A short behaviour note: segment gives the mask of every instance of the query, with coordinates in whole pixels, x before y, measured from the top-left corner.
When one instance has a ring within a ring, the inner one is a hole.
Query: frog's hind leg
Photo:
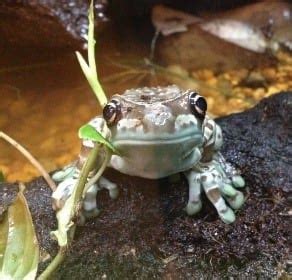
[[[201,189],[200,176],[197,172],[191,171],[185,172],[185,174],[188,181],[189,187],[189,199],[186,207],[186,211],[188,215],[193,215],[197,213],[201,210],[202,206],[201,198],[200,197],[201,193]]]

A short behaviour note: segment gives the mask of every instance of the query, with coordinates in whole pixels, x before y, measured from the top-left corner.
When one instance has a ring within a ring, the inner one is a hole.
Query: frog
[[[235,222],[235,211],[243,205],[245,199],[241,189],[245,186],[245,182],[239,171],[226,161],[220,151],[223,144],[222,128],[207,114],[207,103],[206,98],[202,96],[195,90],[184,90],[174,84],[162,87],[144,87],[126,90],[123,94],[116,94],[112,96],[110,101],[104,106],[102,114],[89,121],[90,125],[114,146],[119,153],[111,156],[107,166],[129,176],[135,176],[155,180],[163,178],[170,178],[178,174],[183,174],[188,182],[188,201],[185,208],[186,213],[191,216],[199,212],[202,208],[202,200],[201,195],[203,191],[215,208],[221,220],[228,224]],[[96,143],[91,140],[82,139],[81,148],[77,161],[54,174],[53,178],[58,184],[57,189],[52,195],[55,207],[60,209],[71,194],[78,177],[88,155]],[[96,196],[101,189],[107,189],[111,198],[116,199],[119,193],[117,184],[102,175],[97,182],[90,186],[84,197],[83,204],[83,213],[86,218],[95,217],[101,212],[97,205]],[[105,155],[101,155],[95,164],[100,167],[100,161]],[[94,172],[90,172],[88,180],[93,176]]]

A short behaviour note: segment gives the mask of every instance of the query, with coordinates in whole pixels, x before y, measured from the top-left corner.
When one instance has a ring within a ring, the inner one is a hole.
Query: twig
[[[150,53],[149,60],[152,61],[153,61],[155,53],[155,51],[157,40],[160,34],[160,31],[156,29],[155,33],[152,39],[150,47]]]
[[[41,164],[33,157],[31,153],[22,146],[16,141],[6,134],[4,132],[0,131],[0,138],[2,138],[5,140],[14,147],[28,159],[31,163],[41,174],[44,178],[51,189],[53,191],[57,190],[56,189],[56,186],[54,182],[51,178],[50,176]]]

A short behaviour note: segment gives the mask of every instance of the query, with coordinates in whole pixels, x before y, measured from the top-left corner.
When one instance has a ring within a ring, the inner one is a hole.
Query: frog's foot
[[[103,177],[101,177],[98,182],[100,188],[103,189],[107,189],[109,192],[109,194],[112,199],[116,199],[118,197],[119,191],[119,190],[116,184]]]
[[[244,197],[242,193],[235,188],[238,187],[243,187],[244,183],[243,179],[238,175],[234,179],[235,185],[233,181],[213,169],[211,173],[206,172],[202,174],[201,178],[202,180],[202,185],[206,194],[208,198],[215,207],[221,219],[226,223],[231,223],[235,221],[235,215],[232,209],[239,209],[244,202]],[[224,202],[227,201],[230,207]]]
[[[186,210],[189,215],[192,215],[196,213],[200,210],[202,206],[200,196],[202,186],[208,198],[216,209],[221,219],[226,223],[232,223],[235,219],[235,215],[232,209],[239,209],[244,202],[244,197],[242,193],[236,189],[244,186],[244,181],[242,177],[237,174],[230,179],[224,172],[221,172],[212,165],[205,165],[198,169],[189,171],[186,175],[189,183],[189,200],[187,205]],[[230,207],[227,206],[226,201],[227,201]]]
[[[119,191],[116,184],[110,181],[103,177],[100,177],[100,178],[97,184],[93,184],[88,190],[85,195],[83,203],[82,215],[86,218],[92,218],[97,216],[100,212],[100,211],[97,206],[97,204],[96,197],[98,192],[103,189],[107,189],[109,192],[109,194],[112,199],[116,199],[118,196]]]
[[[53,204],[53,208],[56,210],[61,209],[64,205],[66,201],[71,195],[76,184],[79,176],[79,170],[74,166],[68,166],[62,170],[57,172],[53,175],[53,179],[57,181],[61,181],[57,187],[56,191],[52,193]],[[96,198],[97,192],[103,189],[107,189],[111,198],[114,199],[118,197],[118,190],[117,185],[102,177],[101,176],[97,183],[95,183],[89,188],[84,197],[83,204],[82,219],[94,217],[98,215],[100,211],[97,206]]]
[[[98,191],[102,190],[101,189],[97,184],[93,184],[87,191],[85,195],[83,203],[82,214],[80,215],[84,216],[85,219],[81,219],[83,220],[95,217],[99,215],[100,211],[97,206],[96,196],[97,196]]]
[[[52,179],[56,182],[61,182],[65,180],[65,179],[72,178],[76,171],[76,166],[73,164],[66,166],[61,170],[57,171],[52,175]]]
[[[53,209],[56,210],[63,208],[64,205],[67,199],[71,196],[72,192],[77,180],[77,179],[72,177],[66,179],[60,183],[59,184],[57,187],[56,191],[53,192],[52,197],[53,203],[52,201],[53,207]]]

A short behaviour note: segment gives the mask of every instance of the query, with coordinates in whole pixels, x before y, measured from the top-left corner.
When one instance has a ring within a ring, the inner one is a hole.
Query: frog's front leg
[[[85,218],[89,218],[97,216],[101,210],[98,209],[96,199],[97,193],[103,189],[107,189],[111,198],[113,199],[117,198],[118,194],[118,189],[116,184],[112,182],[101,176],[98,181],[90,186],[84,197],[83,204],[83,214]],[[58,184],[57,189],[52,195],[54,208],[58,209],[62,208],[66,200],[70,197],[77,182],[79,176],[80,170],[77,166],[70,166],[66,168],[72,168],[74,170],[72,173],[72,177],[67,177]],[[88,177],[88,182],[92,176],[92,175]],[[66,169],[65,170],[60,172],[66,172]]]
[[[119,191],[116,184],[101,176],[97,183],[94,184],[89,188],[84,197],[83,206],[83,215],[87,218],[96,217],[100,212],[99,208],[98,208],[96,199],[97,195],[97,193],[103,189],[107,189],[109,192],[109,194],[112,199],[116,199],[118,196]]]
[[[189,200],[186,209],[187,213],[190,215],[196,214],[202,207],[200,195],[202,189],[205,191],[206,195],[216,209],[221,219],[226,223],[231,223],[236,219],[232,209],[239,209],[244,201],[244,197],[242,193],[236,189],[244,186],[244,182],[241,176],[230,166],[228,166],[229,170],[226,171],[224,163],[216,159],[214,159],[207,163],[200,163],[191,170],[185,173],[189,184]],[[226,203],[227,200],[228,206]]]
[[[200,174],[196,172],[191,170],[192,171],[185,172],[185,174],[187,178],[189,186],[189,199],[186,207],[186,211],[188,215],[193,215],[197,213],[201,210],[202,206],[201,197],[200,198],[201,192],[201,181]]]
[[[56,191],[52,194],[54,208],[58,209],[62,208],[65,202],[70,196],[72,193],[80,174],[80,172],[86,160],[88,155],[95,144],[94,142],[83,139],[80,153],[77,161],[73,164],[66,167],[62,170],[57,172],[53,175],[53,179],[59,183]],[[99,191],[103,189],[108,189],[110,197],[114,199],[118,196],[118,190],[117,185],[111,182],[102,176],[96,182],[91,182],[91,185],[88,190],[84,196],[83,205],[83,216],[86,218],[97,216],[100,212],[97,206],[96,196]],[[104,134],[105,138],[107,136],[105,124],[103,119],[98,117],[89,122],[98,131]],[[92,178],[98,169],[104,159],[104,153],[101,152],[96,160],[95,167],[90,173],[88,177],[88,182]]]

